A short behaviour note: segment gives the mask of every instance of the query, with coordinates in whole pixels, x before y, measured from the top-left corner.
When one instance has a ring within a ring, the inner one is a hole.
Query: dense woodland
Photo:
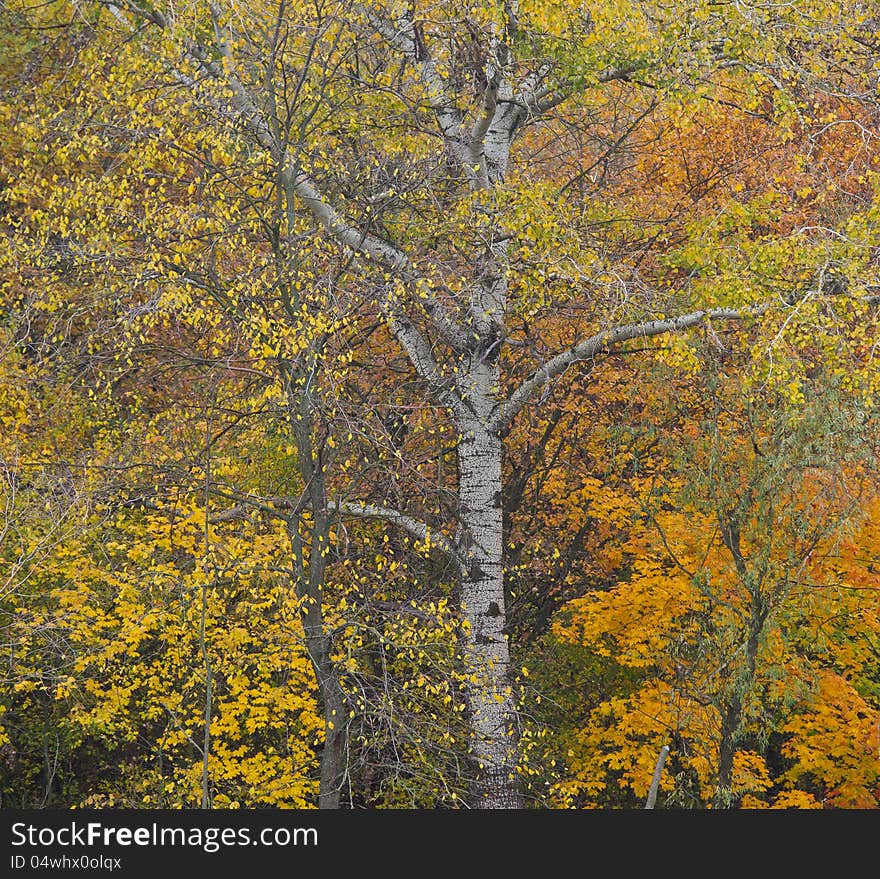
[[[0,15],[0,805],[4,807],[251,808],[877,808],[880,798],[880,10],[872,0],[794,0],[788,3],[691,0],[549,0],[461,3],[456,0],[6,0]]]

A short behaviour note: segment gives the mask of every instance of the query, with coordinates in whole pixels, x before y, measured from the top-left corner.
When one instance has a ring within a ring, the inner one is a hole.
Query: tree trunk
[[[459,546],[471,561],[461,576],[461,597],[463,618],[467,624],[465,636],[465,666],[470,724],[470,744],[478,764],[472,799],[474,808],[506,809],[523,807],[517,768],[518,743],[515,700],[511,681],[509,642],[504,628],[506,619],[502,559],[503,548],[501,490],[502,443],[499,437],[485,429],[491,394],[474,398],[485,403],[486,411],[464,428],[459,446]]]
[[[646,800],[645,809],[650,810],[655,808],[656,801],[665,762],[670,750],[668,745],[663,745],[657,759],[652,779]]]
[[[721,703],[721,728],[717,782],[712,807],[719,809],[733,808],[736,804],[732,788],[733,780],[734,760],[744,713],[744,701],[749,698],[755,683],[757,659],[761,636],[771,607],[761,590],[765,570],[751,571],[741,548],[739,522],[719,515],[719,521],[722,539],[731,554],[738,574],[751,599],[748,635],[745,647],[745,666],[730,682],[730,696]]]
[[[730,702],[722,705],[721,732],[719,746],[719,756],[718,773],[715,791],[713,797],[713,809],[731,809],[734,805],[734,800],[732,788],[734,761],[738,734],[742,716],[741,701],[735,697]]]
[[[321,759],[320,787],[318,805],[319,809],[340,809],[341,793],[345,778],[347,764],[348,728],[343,695],[335,676],[329,666],[329,656],[319,679],[319,686],[324,706],[325,739]]]
[[[347,768],[348,732],[348,721],[344,695],[332,662],[330,640],[324,632],[323,614],[321,604],[300,593],[303,604],[300,613],[303,625],[306,649],[314,669],[320,697],[323,706],[325,738],[320,760],[320,782],[318,803],[319,809],[338,809]]]
[[[317,367],[317,349],[312,351],[311,370],[301,366],[302,372],[294,378],[282,371],[282,377],[288,390],[288,403],[291,414],[292,431],[297,445],[298,464],[312,511],[311,547],[307,554],[304,543],[302,518],[298,513],[289,520],[296,588],[306,650],[313,667],[323,708],[325,737],[321,758],[318,806],[322,809],[338,809],[347,769],[348,723],[345,697],[332,658],[331,638],[325,629],[324,596],[327,562],[330,545],[330,516],[327,506],[324,465],[313,441],[315,425],[311,398],[305,390]]]

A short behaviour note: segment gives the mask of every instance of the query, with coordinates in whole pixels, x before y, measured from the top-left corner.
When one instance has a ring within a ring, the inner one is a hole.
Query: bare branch
[[[442,405],[452,407],[460,416],[465,394],[458,392],[453,378],[444,377],[424,337],[394,300],[393,293],[389,290],[382,301],[381,306],[387,322],[394,336],[404,349],[419,376],[428,384],[436,400]]]
[[[328,503],[328,509],[343,515],[366,519],[378,519],[394,524],[431,547],[435,547],[459,565],[465,564],[462,556],[448,537],[426,523],[398,510],[361,502],[336,499]],[[296,499],[287,497],[264,498],[221,490],[211,486],[211,493],[223,497],[241,499],[241,503],[211,515],[207,521],[212,524],[246,520],[249,509],[256,509],[266,514],[285,521],[311,507],[304,496]]]
[[[143,6],[131,0],[119,0],[119,2],[114,2],[114,0],[99,0],[100,4],[108,8],[117,20],[131,28],[131,23],[126,20],[121,14],[121,8],[129,11],[163,29],[168,27],[168,21],[162,13],[147,6]]]
[[[575,362],[591,360],[599,354],[609,354],[617,344],[637,338],[645,338],[666,333],[677,333],[699,325],[708,320],[738,320],[758,316],[769,309],[769,303],[740,311],[733,309],[702,310],[673,318],[624,325],[600,332],[562,352],[540,367],[517,388],[501,406],[495,419],[489,427],[493,430],[501,430],[512,420],[534,394],[547,385]]]
[[[533,395],[561,374],[573,363],[590,360],[600,354],[611,354],[616,345],[637,338],[645,338],[666,333],[679,333],[713,320],[736,321],[758,317],[778,304],[774,302],[753,305],[742,310],[730,309],[718,309],[702,310],[671,318],[624,325],[602,331],[558,354],[524,380],[500,407],[495,418],[489,426],[490,430],[499,431],[506,427]],[[872,306],[880,305],[880,296],[872,294],[860,297],[860,301]]]
[[[371,518],[380,519],[396,525],[428,545],[439,549],[453,561],[460,565],[464,564],[463,560],[451,540],[438,530],[433,529],[426,523],[394,509],[360,502],[347,502],[338,500],[330,504],[332,508],[344,514],[361,518]]]

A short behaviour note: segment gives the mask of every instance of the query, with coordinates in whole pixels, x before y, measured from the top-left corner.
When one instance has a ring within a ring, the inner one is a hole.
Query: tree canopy
[[[702,2],[337,2],[333,0],[178,3],[14,0],[0,14],[3,143],[0,147],[0,463],[3,477],[0,735],[3,804],[156,807],[642,807],[663,746],[669,754],[652,807],[876,807],[880,793],[878,366],[880,175],[878,142],[880,21],[872,3],[717,4]]]

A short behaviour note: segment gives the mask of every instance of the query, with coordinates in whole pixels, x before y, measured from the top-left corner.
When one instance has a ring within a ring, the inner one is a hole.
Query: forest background
[[[0,792],[3,807],[252,808],[876,808],[880,800],[880,489],[878,482],[880,255],[880,12],[874,2],[715,3],[698,0],[487,2],[272,0],[175,3],[9,0],[0,10],[0,641]]]

